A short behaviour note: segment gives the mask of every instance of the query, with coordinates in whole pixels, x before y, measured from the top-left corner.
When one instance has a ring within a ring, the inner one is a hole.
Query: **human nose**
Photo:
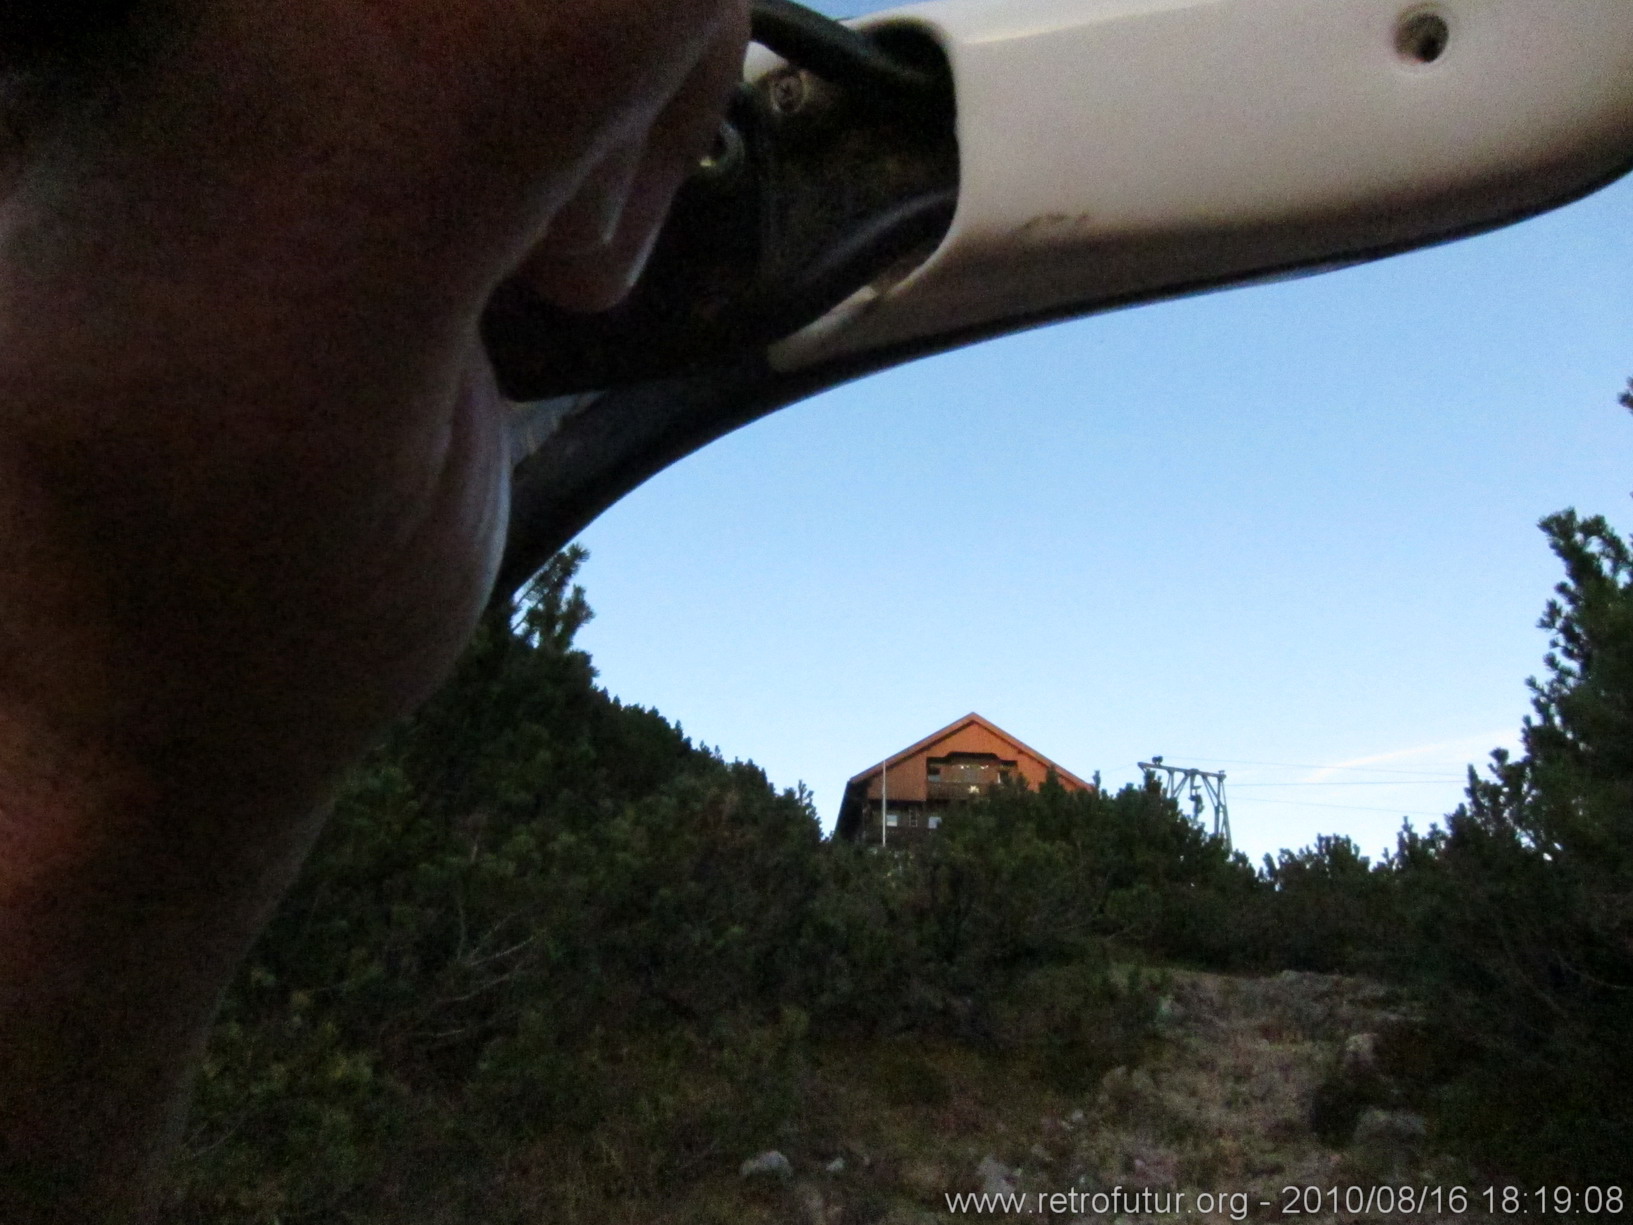
[[[551,304],[568,310],[588,312],[608,309],[620,303],[639,278],[654,247],[678,187],[710,146],[732,88],[741,78],[743,54],[749,39],[746,6],[732,12],[675,95],[645,132],[619,143],[588,173],[573,198],[556,213],[542,239],[515,275]]]

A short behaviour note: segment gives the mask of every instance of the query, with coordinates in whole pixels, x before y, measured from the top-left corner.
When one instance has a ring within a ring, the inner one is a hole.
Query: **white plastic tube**
[[[905,343],[982,332],[1325,264],[1346,263],[1511,221],[1577,197],[1633,165],[1633,0],[973,0],[941,0],[874,15],[859,24],[915,26],[944,48],[955,82],[962,185],[955,220],[937,250],[905,279],[868,288],[771,350],[773,365],[787,371]]]

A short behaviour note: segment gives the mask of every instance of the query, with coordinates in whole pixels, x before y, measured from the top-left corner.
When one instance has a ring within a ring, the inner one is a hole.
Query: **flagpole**
[[[886,847],[888,839],[887,824],[887,789],[888,757],[881,766],[881,848]]]

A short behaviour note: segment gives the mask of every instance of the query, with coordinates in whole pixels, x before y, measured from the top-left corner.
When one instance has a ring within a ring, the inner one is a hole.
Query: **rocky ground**
[[[1475,1190],[1465,1205],[1449,1198],[1458,1182],[1455,1167],[1426,1152],[1424,1119],[1408,1109],[1409,1087],[1394,1082],[1379,1053],[1410,1022],[1401,1001],[1384,988],[1358,979],[1291,972],[1262,978],[1174,972],[1159,1008],[1159,1037],[1135,1066],[1117,1066],[1078,1088],[1061,1088],[956,1046],[918,1043],[886,1050],[833,1052],[816,1071],[810,1117],[692,1199],[673,1219],[763,1222],[767,1225],[922,1225],[965,1218],[1119,1223],[1262,1221],[1340,1222],[1490,1220]]]

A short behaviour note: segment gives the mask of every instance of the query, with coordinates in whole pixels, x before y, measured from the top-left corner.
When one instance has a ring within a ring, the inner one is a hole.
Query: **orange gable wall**
[[[969,723],[908,757],[892,763],[888,770],[888,794],[890,799],[905,802],[927,800],[927,763],[929,758],[939,758],[955,752],[992,753],[1002,760],[1015,760],[1017,770],[1033,788],[1045,783],[1049,768],[1047,763],[976,723]],[[867,784],[866,799],[879,799],[879,779],[875,774]],[[1078,789],[1071,779],[1061,777],[1061,782],[1069,791]]]

